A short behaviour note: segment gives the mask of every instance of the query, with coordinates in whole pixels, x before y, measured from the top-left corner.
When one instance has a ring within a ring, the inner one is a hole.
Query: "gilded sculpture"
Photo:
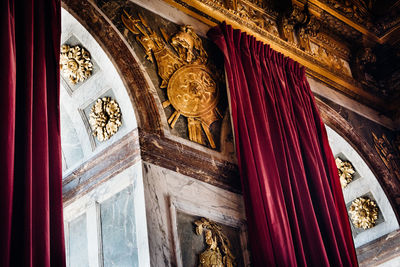
[[[196,226],[196,234],[201,236],[204,231],[205,241],[208,246],[206,250],[202,252],[199,256],[199,267],[232,267],[237,266],[235,261],[235,257],[231,251],[231,245],[227,237],[222,231],[221,226],[214,222],[205,218],[201,218],[201,219],[194,222]]]
[[[74,46],[69,45],[65,44],[61,46],[60,63],[60,69],[64,76],[68,79],[70,83],[74,85],[87,79],[92,75],[93,65],[91,59],[90,53],[82,47],[78,45]]]
[[[165,108],[171,105],[175,110],[167,121],[172,129],[181,115],[187,118],[188,125],[189,139],[193,141],[204,145],[206,144],[202,134],[202,129],[207,137],[210,148],[216,148],[210,129],[212,123],[218,120],[222,117],[217,107],[219,100],[219,89],[214,75],[207,64],[208,60],[208,55],[203,47],[202,40],[196,34],[191,26],[181,26],[179,32],[170,37],[164,30],[160,28],[161,36],[150,28],[145,18],[138,14],[138,18],[134,18],[125,11],[121,18],[125,26],[136,36],[136,40],[142,45],[146,55],[146,59],[157,64],[158,74],[161,79],[160,88],[167,90],[168,101],[163,102],[163,107]]]
[[[338,169],[340,179],[341,187],[344,188],[353,180],[353,177],[355,173],[355,171],[352,165],[349,161],[344,161],[338,157],[338,158],[335,159],[336,165]]]
[[[351,220],[354,226],[358,228],[367,229],[374,227],[378,218],[378,209],[376,203],[372,200],[365,197],[361,197],[354,200],[351,205],[348,212],[349,212]]]
[[[100,142],[107,140],[116,133],[121,125],[122,125],[120,108],[117,102],[109,97],[104,97],[98,99],[92,107],[89,117],[89,122],[91,126],[93,134]]]

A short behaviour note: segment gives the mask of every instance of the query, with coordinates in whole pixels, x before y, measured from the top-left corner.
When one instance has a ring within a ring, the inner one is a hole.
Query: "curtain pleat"
[[[2,60],[1,95],[1,109],[3,117],[0,134],[1,134],[0,201],[1,208],[0,227],[1,235],[0,266],[65,266],[62,202],[62,176],[59,97],[59,65],[61,26],[61,4],[59,0],[35,0],[17,1],[10,0],[1,2],[1,42]]]
[[[247,217],[253,264],[257,266],[358,266],[345,205],[333,156],[329,146],[325,129],[318,112],[303,67],[250,36],[223,23],[209,31],[208,35],[222,51],[225,57],[225,65],[230,95],[234,133]]]

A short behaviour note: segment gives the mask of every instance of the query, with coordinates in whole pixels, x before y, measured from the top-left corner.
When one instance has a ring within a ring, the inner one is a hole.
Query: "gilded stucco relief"
[[[171,36],[161,27],[159,30],[160,34],[151,28],[145,18],[139,14],[135,17],[131,16],[128,12],[124,11],[124,13],[121,17],[123,24],[135,35],[136,39],[141,45],[146,55],[146,59],[156,64],[161,81],[160,88],[167,90],[167,99],[162,104],[164,108],[172,106],[174,110],[172,114],[168,119],[169,126],[173,129],[180,116],[187,117],[187,124],[189,139],[200,144],[206,145],[202,132],[203,130],[211,148],[217,148],[212,134],[210,130],[212,124],[216,121],[222,118],[217,106],[220,100],[220,90],[214,74],[208,64],[208,56],[203,46],[202,40],[198,37],[191,26],[187,25],[180,27],[179,31]]]

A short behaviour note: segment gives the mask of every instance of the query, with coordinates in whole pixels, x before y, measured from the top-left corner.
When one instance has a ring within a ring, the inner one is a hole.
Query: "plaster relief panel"
[[[97,5],[112,21],[128,41],[145,70],[148,76],[153,89],[157,94],[159,99],[158,108],[163,115],[164,128],[172,134],[213,149],[221,151],[221,126],[227,105],[225,80],[223,72],[223,58],[217,47],[208,40],[198,35],[192,26],[183,24],[177,25],[151,12],[128,1],[117,0],[113,1],[107,1],[97,0]]]

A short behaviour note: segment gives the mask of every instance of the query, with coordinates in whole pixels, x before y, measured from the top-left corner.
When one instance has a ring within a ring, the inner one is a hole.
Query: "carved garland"
[[[125,26],[136,36],[136,40],[142,45],[148,60],[157,64],[158,74],[162,80],[160,88],[166,88],[168,99],[163,104],[164,109],[171,105],[175,110],[167,121],[172,129],[181,115],[187,118],[188,125],[189,139],[200,144],[205,144],[202,134],[203,129],[211,148],[216,148],[210,129],[212,123],[218,120],[222,117],[217,108],[219,100],[219,90],[213,74],[207,65],[208,56],[203,47],[202,41],[196,34],[191,26],[181,26],[180,31],[171,37],[161,28],[160,31],[162,36],[159,35],[148,26],[148,23],[139,13],[138,18],[134,18],[125,11],[121,18]]]
[[[201,219],[194,222],[196,226],[196,234],[200,235],[205,231],[205,241],[208,246],[206,250],[199,255],[199,267],[232,267],[236,266],[235,258],[231,251],[231,246],[229,240],[223,232],[221,226],[216,223],[205,218],[201,218]]]
[[[60,63],[60,68],[65,77],[68,78],[70,83],[74,85],[87,79],[91,76],[93,64],[92,65],[90,53],[83,48],[77,45],[75,46],[70,46],[65,44],[61,46]]]
[[[349,212],[352,222],[355,227],[360,228],[366,229],[374,227],[377,219],[378,219],[378,209],[376,203],[370,199],[361,197],[353,201],[350,207],[348,212]]]
[[[353,180],[353,176],[355,172],[355,171],[352,165],[349,161],[343,161],[339,158],[336,158],[335,162],[338,169],[340,179],[341,187],[344,188]]]
[[[122,124],[121,119],[121,114],[119,106],[117,102],[109,97],[104,97],[98,99],[92,107],[89,121],[94,135],[100,142],[108,139],[116,133]]]

